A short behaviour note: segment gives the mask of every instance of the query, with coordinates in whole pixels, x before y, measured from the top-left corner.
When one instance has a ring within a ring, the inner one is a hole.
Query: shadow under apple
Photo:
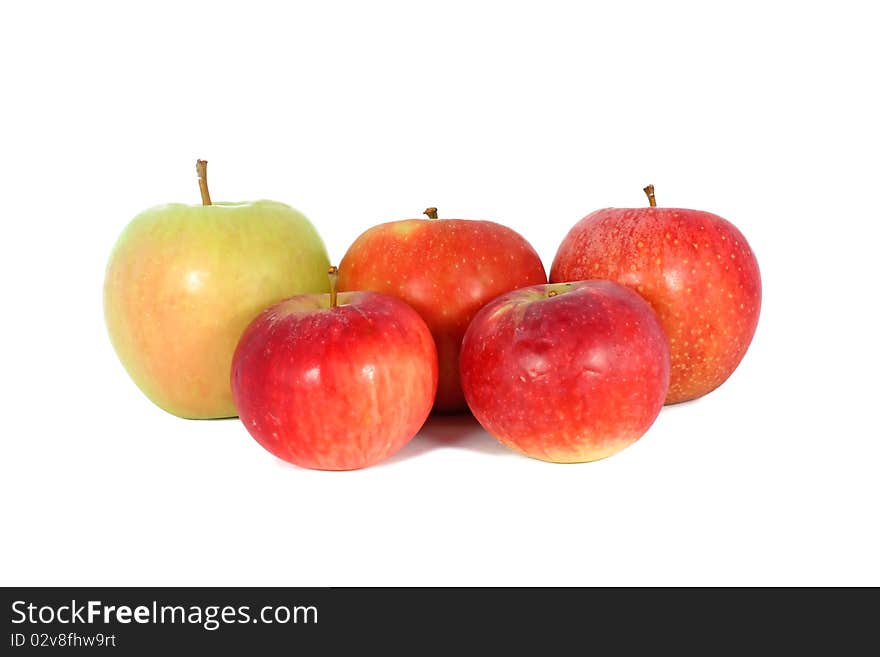
[[[462,449],[495,456],[516,456],[513,452],[502,445],[486,432],[470,413],[454,415],[432,414],[418,434],[402,449],[382,463],[389,464],[416,457],[436,449]]]

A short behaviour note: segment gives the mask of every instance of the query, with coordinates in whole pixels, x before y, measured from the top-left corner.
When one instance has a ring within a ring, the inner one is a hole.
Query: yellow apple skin
[[[147,397],[164,410],[183,418],[204,419],[237,416],[230,387],[231,360],[240,337],[250,322],[266,307],[297,294],[328,292],[328,256],[322,240],[306,216],[281,203],[266,200],[242,203],[217,203],[206,206],[175,204],[154,207],[138,215],[124,230],[110,256],[104,283],[104,313],[111,341],[125,369]]]

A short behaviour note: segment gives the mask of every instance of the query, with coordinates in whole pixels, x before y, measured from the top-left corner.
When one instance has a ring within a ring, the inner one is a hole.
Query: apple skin
[[[411,305],[427,323],[435,340],[439,358],[439,384],[434,410],[444,414],[468,411],[461,388],[458,364],[462,338],[473,316],[490,300],[510,290],[547,282],[546,272],[538,254],[524,238],[510,228],[488,221],[453,219],[411,219],[381,224],[366,231],[351,245],[339,266],[339,290],[371,290],[396,296]]]
[[[705,395],[722,384],[741,362],[755,333],[761,305],[761,280],[757,261],[747,241],[736,227],[717,215],[702,211],[672,208],[648,207],[635,209],[607,208],[590,214],[573,227],[560,246],[551,268],[550,282],[608,278],[638,291],[656,311],[669,339],[672,368],[667,403],[683,402]]]
[[[475,316],[464,338],[461,356],[462,385],[470,408],[481,425],[501,443],[528,456],[557,463],[588,462],[611,456],[638,440],[652,424],[663,405],[670,375],[668,343],[654,311],[637,293],[611,281],[586,281],[535,286],[507,293],[487,305]]]
[[[370,292],[339,293],[337,307],[329,308],[329,295],[301,295],[282,302],[262,312],[244,332],[233,359],[232,388],[240,418],[255,440],[275,456],[303,467],[326,470],[348,470],[366,467],[387,458],[411,440],[429,415],[436,393],[438,370],[436,349],[428,327],[415,311],[397,298]]]
[[[111,341],[128,374],[149,399],[165,410],[180,417],[198,419],[236,416],[229,381],[232,354],[245,327],[261,310],[282,299],[304,292],[325,292],[330,288],[326,272],[329,262],[324,244],[312,224],[300,213],[286,205],[271,201],[196,206],[173,204],[154,207],[137,216],[123,231],[110,256],[104,283],[104,313]]]

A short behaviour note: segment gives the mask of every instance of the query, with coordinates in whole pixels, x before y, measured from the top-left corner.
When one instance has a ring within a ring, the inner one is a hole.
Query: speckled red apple
[[[746,239],[734,225],[717,215],[697,210],[655,207],[653,185],[645,188],[651,207],[632,209],[605,208],[590,214],[573,227],[561,244],[551,268],[550,282],[592,279],[614,280],[635,289],[649,302],[657,313],[669,339],[671,359],[671,372],[667,403],[676,403],[700,397],[720,386],[741,362],[755,333],[761,305],[761,281],[757,261]]]
[[[564,463],[592,461],[615,454],[642,437],[663,407],[669,378],[669,356],[666,338],[654,311],[638,294],[617,283],[604,280],[534,286],[504,294],[479,311],[465,334],[461,356],[462,387],[474,416],[488,432],[510,448],[538,459]]]

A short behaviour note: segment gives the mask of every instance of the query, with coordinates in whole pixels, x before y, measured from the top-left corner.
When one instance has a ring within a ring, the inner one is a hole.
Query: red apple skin
[[[756,330],[761,304],[761,280],[757,261],[746,239],[734,225],[717,215],[697,210],[647,207],[636,209],[603,209],[590,214],[573,227],[560,246],[551,268],[550,282],[590,279],[609,279],[623,284],[639,292],[657,312],[670,343],[671,372],[667,403],[683,402],[705,395],[722,384],[741,362]]]
[[[669,378],[669,354],[667,341],[655,312],[639,295],[625,287],[609,281],[588,281],[534,286],[505,294],[484,307],[474,318],[464,338],[461,356],[462,385],[471,411],[484,428],[506,446],[534,458],[561,463],[594,461],[615,454],[637,440],[648,430],[664,404]]]
[[[367,292],[339,293],[337,307],[329,308],[329,294],[300,295],[264,310],[245,330],[234,355],[231,380],[233,395],[241,419],[253,437],[273,455],[302,467],[326,470],[352,470],[375,464],[401,449],[418,431],[431,411],[437,384],[438,371],[436,350],[427,326],[415,311],[394,297]]]
[[[339,289],[344,290],[371,290],[396,296],[411,305],[427,323],[436,342],[439,360],[439,385],[434,409],[439,412],[452,413],[467,411],[467,406],[461,389],[458,363],[462,339],[472,318],[490,300],[510,290],[547,282],[546,270],[533,247],[520,235],[507,227],[488,221],[453,219],[413,219],[382,224],[367,230],[351,246],[339,266]]]

